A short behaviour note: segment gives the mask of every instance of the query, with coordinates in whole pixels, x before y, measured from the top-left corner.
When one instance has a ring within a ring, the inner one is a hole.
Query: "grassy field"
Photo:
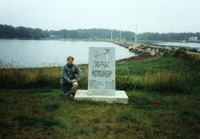
[[[200,55],[186,52],[181,50],[173,50],[169,53],[165,54],[162,58],[149,62],[130,62],[116,65],[116,88],[126,90],[129,100],[129,105],[117,104],[110,104],[102,102],[79,101],[75,101],[70,98],[60,98],[61,92],[59,83],[61,67],[45,68],[11,69],[0,69],[0,76],[0,138],[128,138],[200,138]],[[80,66],[83,73],[83,78],[80,83],[79,89],[87,89],[87,66]]]
[[[200,96],[184,94],[161,94],[150,92],[152,93],[141,91],[127,91],[129,98],[129,105],[100,103],[87,101],[82,102],[78,101],[74,101],[70,98],[60,98],[61,91],[56,89],[51,90],[43,89],[22,89],[6,90],[2,89],[0,101],[1,109],[0,129],[1,138],[81,138],[200,138],[200,111]]]

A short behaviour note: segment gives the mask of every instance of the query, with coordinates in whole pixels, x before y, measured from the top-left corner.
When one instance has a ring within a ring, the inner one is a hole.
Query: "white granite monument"
[[[115,47],[90,47],[89,50],[89,60],[88,79],[88,90],[77,90],[77,92],[74,98],[76,100],[88,100],[101,101],[122,103],[127,104],[128,102],[128,97],[125,92],[126,91],[115,91]]]
[[[91,95],[107,95],[114,96],[115,94],[115,48],[113,47],[90,47],[89,52],[89,63],[88,82],[88,94]]]

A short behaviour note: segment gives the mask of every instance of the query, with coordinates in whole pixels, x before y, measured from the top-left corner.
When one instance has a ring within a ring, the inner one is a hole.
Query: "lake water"
[[[183,42],[185,43],[177,42],[160,42],[156,43],[152,43],[152,45],[160,46],[170,48],[176,48],[177,49],[181,47],[184,47],[188,49],[195,48],[199,51],[200,51],[200,43],[195,43]]]
[[[112,43],[106,42],[97,42],[77,41],[73,41],[51,40],[29,40],[7,39],[0,39],[0,60],[4,63],[6,63],[12,65],[10,66],[23,68],[24,67],[42,67],[61,66],[65,64],[66,62],[66,58],[71,55],[75,57],[74,63],[77,64],[88,64],[89,48],[90,46],[101,47],[115,47],[116,49],[116,60],[117,60],[130,57],[135,55],[134,53],[123,47],[121,47]]]

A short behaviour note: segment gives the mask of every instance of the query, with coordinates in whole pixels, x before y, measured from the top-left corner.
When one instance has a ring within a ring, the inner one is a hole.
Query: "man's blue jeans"
[[[72,87],[73,87],[72,84],[73,83],[63,83],[65,84],[61,84],[61,88],[64,94],[65,94],[70,92]]]

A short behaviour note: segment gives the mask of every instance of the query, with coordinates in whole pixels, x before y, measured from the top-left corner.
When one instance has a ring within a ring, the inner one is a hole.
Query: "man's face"
[[[73,58],[72,60],[71,58],[67,60],[69,66],[71,66],[73,63]]]

